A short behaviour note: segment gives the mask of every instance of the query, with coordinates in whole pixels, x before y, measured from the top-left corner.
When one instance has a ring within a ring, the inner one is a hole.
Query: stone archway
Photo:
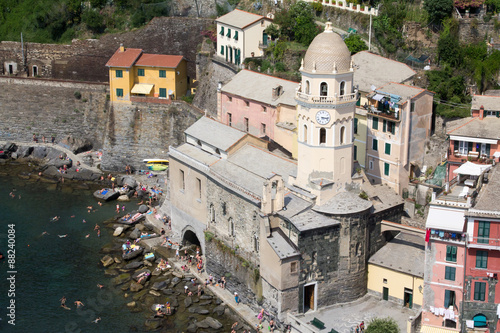
[[[198,247],[200,247],[200,251],[201,251],[202,245],[198,237],[194,231],[189,229],[188,229],[184,231],[182,239],[182,245],[184,246],[195,245]]]

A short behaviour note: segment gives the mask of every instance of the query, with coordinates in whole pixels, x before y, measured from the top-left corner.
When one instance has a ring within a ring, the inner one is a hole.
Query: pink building
[[[218,119],[223,123],[254,135],[276,143],[295,156],[297,151],[296,140],[296,102],[294,98],[298,83],[243,69],[218,91]]]
[[[450,143],[448,153],[448,181],[454,178],[454,171],[467,161],[471,161],[477,164],[491,164],[495,161],[499,162],[500,152],[500,147],[499,143],[500,137],[500,96],[489,96],[475,95],[472,100],[471,113],[471,117],[465,118],[458,121],[454,122],[448,134]]]

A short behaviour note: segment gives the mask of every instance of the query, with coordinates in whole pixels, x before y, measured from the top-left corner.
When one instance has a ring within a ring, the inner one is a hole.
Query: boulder
[[[47,148],[42,146],[36,146],[38,147],[34,147],[32,155],[33,158],[38,159],[42,159],[46,157],[47,155]]]
[[[180,283],[181,280],[177,277],[175,277],[172,279],[171,286],[174,287],[179,283]]]
[[[209,310],[197,308],[196,314],[197,313],[201,315],[207,315],[211,312]]]
[[[125,193],[124,195],[120,195],[117,199],[117,201],[121,201],[123,202],[130,201],[130,199]]]
[[[147,205],[140,205],[138,209],[139,212],[142,213],[146,213],[149,209]]]
[[[203,295],[199,297],[201,298],[199,299],[204,300],[211,300],[213,297],[209,295]]]
[[[217,314],[219,316],[223,316],[225,312],[225,307],[226,306],[220,305],[216,307],[212,310],[212,313]]]
[[[130,260],[136,258],[142,254],[143,253],[143,249],[141,247],[141,249],[134,251],[130,252],[127,254],[122,256],[122,258],[126,260]]]
[[[173,275],[179,279],[182,279],[184,277],[183,273],[175,271],[172,271],[172,275]]]
[[[211,304],[211,301],[203,301],[205,302],[200,302],[200,304],[198,305],[203,306]]]
[[[168,285],[166,281],[158,281],[160,282],[156,282],[152,285],[152,289],[155,290],[160,290],[165,289]]]
[[[175,291],[171,289],[166,289],[162,290],[162,293],[166,295],[171,295],[175,294]]]
[[[154,296],[158,297],[162,295],[158,292],[154,290],[150,290],[149,293]]]
[[[101,263],[102,263],[104,267],[107,267],[113,264],[114,263],[114,259],[111,256],[107,255],[105,256],[101,259]]]
[[[14,143],[8,143],[4,146],[4,150],[5,150],[11,153],[16,151],[18,150],[18,146]]]
[[[191,324],[187,327],[186,331],[189,333],[196,333],[198,328],[197,324],[195,325],[196,324]]]
[[[145,326],[148,330],[153,331],[158,329],[161,325],[161,321],[158,319],[147,319],[145,322]]]
[[[68,169],[72,167],[72,160],[70,159],[63,159],[58,158],[51,160],[49,163],[53,165],[58,169],[60,168],[64,168],[65,164]]]
[[[119,274],[117,270],[115,269],[108,269],[104,271],[104,274],[110,276],[115,276]]]
[[[207,323],[208,323],[209,327],[213,329],[218,329],[222,328],[223,325],[217,320],[211,317],[208,317],[203,320],[203,321]]]
[[[117,256],[114,256],[113,259],[115,262],[115,263],[120,264],[122,262],[121,258],[120,260]]]
[[[133,239],[136,239],[140,237],[141,231],[141,229],[140,231],[137,227],[130,233],[129,237]]]
[[[144,289],[140,291],[133,296],[133,300],[137,301],[141,299],[142,297],[148,293],[148,290],[146,289]]]
[[[121,186],[128,186],[130,188],[135,188],[137,186],[137,182],[136,181],[133,177],[129,176],[125,176],[122,178],[122,182]]]
[[[117,237],[120,236],[123,231],[123,227],[119,226],[121,227],[117,227],[113,233],[113,236]]]
[[[136,292],[141,290],[145,287],[142,284],[134,282],[133,281],[130,285],[130,291],[132,292]]]
[[[112,279],[115,285],[120,285],[127,282],[131,280],[130,274],[126,273],[124,273]]]
[[[143,262],[141,261],[134,261],[129,263],[122,268],[127,269],[137,269],[143,266]]]
[[[185,308],[187,308],[192,305],[193,301],[192,303],[192,299],[191,297],[187,297],[184,301]]]
[[[32,154],[34,148],[32,147],[21,147],[17,150],[18,158],[22,158],[27,157]]]
[[[134,301],[127,303],[127,307],[135,307],[136,306],[136,302]]]

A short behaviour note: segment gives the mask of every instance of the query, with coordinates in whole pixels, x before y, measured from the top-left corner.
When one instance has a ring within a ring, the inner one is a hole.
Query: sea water
[[[112,286],[111,278],[105,275],[99,260],[104,255],[99,252],[102,246],[113,240],[109,229],[104,229],[102,222],[116,215],[116,201],[99,206],[93,197],[91,190],[73,190],[70,186],[31,181],[17,177],[18,170],[13,171],[8,169],[10,176],[0,175],[0,250],[6,257],[9,253],[11,257],[0,261],[0,332],[142,332],[145,318],[143,313],[131,314],[125,305],[132,300],[123,298],[123,293]],[[60,300],[63,296],[67,298],[66,305],[72,310],[67,310],[61,307]],[[128,211],[137,207],[136,202],[124,203]],[[102,227],[101,236],[97,238],[97,233],[94,229],[97,222]],[[74,303],[78,299],[85,305],[78,310]],[[102,319],[97,323],[92,322],[98,317]],[[6,172],[5,167],[0,166],[0,171]],[[53,221],[54,216],[60,216],[59,220]],[[88,206],[92,206],[92,211],[88,212]],[[102,289],[96,285],[105,285]],[[49,235],[41,235],[45,231]]]

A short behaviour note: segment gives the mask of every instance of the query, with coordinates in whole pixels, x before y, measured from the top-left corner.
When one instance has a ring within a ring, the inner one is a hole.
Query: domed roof
[[[340,36],[332,30],[331,22],[326,23],[325,31],[314,38],[307,51],[303,60],[303,71],[312,72],[314,71],[324,73],[333,73],[335,64],[337,72],[345,72],[350,70],[351,55],[346,45]]]

